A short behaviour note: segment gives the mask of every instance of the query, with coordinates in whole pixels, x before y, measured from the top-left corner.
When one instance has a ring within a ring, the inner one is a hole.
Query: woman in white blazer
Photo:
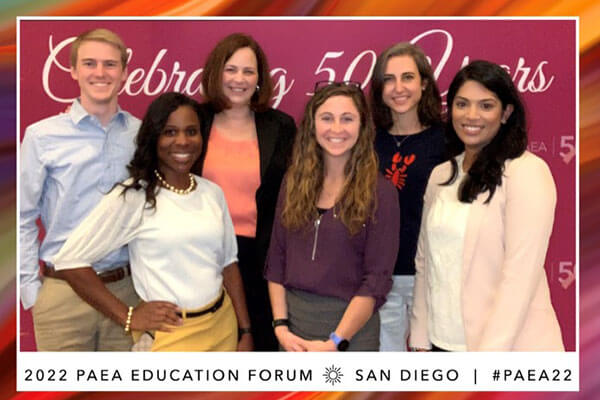
[[[556,200],[556,189],[550,170],[544,161],[526,150],[527,138],[524,107],[509,75],[498,65],[485,61],[474,61],[459,71],[450,85],[447,96],[448,114],[446,133],[450,161],[436,167],[431,174],[425,195],[423,216],[416,259],[416,273],[409,345],[416,350],[459,351],[564,351],[560,328],[551,302],[544,263],[553,223]]]

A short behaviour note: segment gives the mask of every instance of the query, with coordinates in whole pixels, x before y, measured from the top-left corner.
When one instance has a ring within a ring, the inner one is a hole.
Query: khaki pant
[[[150,351],[236,351],[238,339],[237,332],[237,319],[229,296],[226,293],[223,304],[215,313],[208,313],[198,317],[183,318],[183,325],[175,327],[172,332],[163,332],[157,331],[155,334],[155,340]]]
[[[125,333],[123,327],[114,322],[95,309],[79,297],[65,280],[45,277],[32,312],[36,343],[38,351],[130,351],[132,344],[131,335]],[[119,281],[106,284],[106,286],[113,294],[127,305],[134,306],[140,301],[134,289],[130,275]]]

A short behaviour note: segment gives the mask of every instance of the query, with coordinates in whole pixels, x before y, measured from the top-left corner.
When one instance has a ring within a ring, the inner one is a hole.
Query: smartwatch
[[[338,351],[345,351],[348,349],[349,345],[349,341],[346,339],[340,337],[334,332],[332,332],[329,337],[334,343],[335,344]]]

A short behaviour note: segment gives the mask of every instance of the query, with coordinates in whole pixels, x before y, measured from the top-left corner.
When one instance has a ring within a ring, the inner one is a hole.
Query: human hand
[[[409,335],[406,340],[406,344],[409,351],[414,352],[429,352],[432,350],[427,348],[421,347],[411,346],[410,343],[410,335]]]
[[[337,351],[337,347],[336,346],[332,340],[329,339],[324,341],[322,340],[314,340],[308,341],[306,342],[307,346],[307,351]]]
[[[237,348],[237,351],[253,351],[254,347],[252,334],[250,333],[245,333],[240,336]]]
[[[280,344],[284,349],[286,351],[294,351],[296,352],[307,351],[307,341],[289,331],[288,326],[279,326],[275,328],[275,334]]]
[[[420,348],[410,347],[409,350],[413,352],[429,352],[432,350],[424,348]]]
[[[149,302],[142,302],[135,307],[132,314],[131,323],[131,330],[148,331],[156,330],[158,331],[169,332],[173,330],[173,326],[178,326],[183,323],[182,319],[176,314],[178,307],[172,303],[164,301],[151,301]]]

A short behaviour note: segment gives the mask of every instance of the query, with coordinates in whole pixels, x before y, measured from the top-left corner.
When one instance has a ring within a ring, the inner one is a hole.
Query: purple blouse
[[[350,301],[353,296],[367,296],[374,297],[376,310],[385,302],[385,298],[392,285],[392,274],[398,253],[400,216],[397,190],[379,174],[377,184],[377,207],[374,220],[369,218],[363,228],[352,237],[347,229],[339,219],[333,215],[333,209],[329,209],[312,223],[310,227],[296,231],[289,231],[281,225],[281,214],[284,189],[280,191],[264,275],[267,280],[281,284],[286,288],[298,289],[324,296],[335,297]]]

